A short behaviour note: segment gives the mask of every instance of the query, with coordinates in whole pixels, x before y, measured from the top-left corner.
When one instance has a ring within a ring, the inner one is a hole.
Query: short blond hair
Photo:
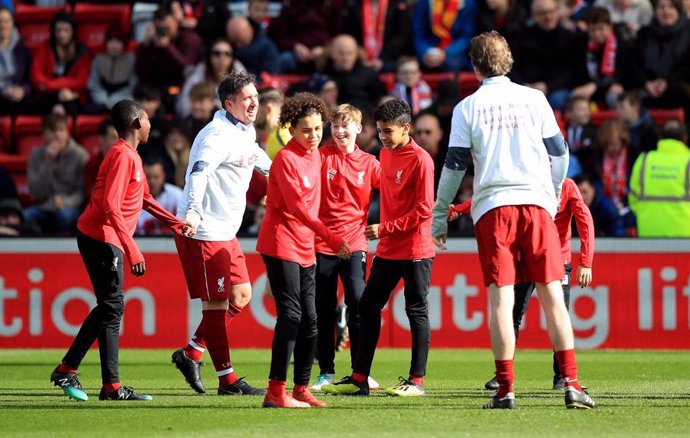
[[[350,104],[341,104],[334,110],[331,117],[331,121],[334,121],[342,119],[345,122],[353,122],[357,124],[362,124],[362,114],[360,110],[354,106]]]
[[[504,37],[494,30],[489,32],[484,32],[472,38],[469,53],[472,64],[475,69],[485,77],[490,77],[507,75],[512,68],[514,60],[508,44]]]

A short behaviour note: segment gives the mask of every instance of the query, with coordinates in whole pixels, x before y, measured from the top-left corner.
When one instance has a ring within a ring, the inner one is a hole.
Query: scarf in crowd
[[[378,0],[378,5],[376,13],[374,15],[373,0],[362,0],[362,22],[364,38],[363,45],[369,60],[377,59],[383,47],[383,38],[387,11],[390,0]]]
[[[441,49],[444,49],[452,43],[451,29],[457,17],[462,1],[463,0],[428,0],[432,2],[432,33],[440,39],[440,43],[436,46]]]
[[[605,154],[603,160],[603,169],[602,176],[605,194],[618,206],[621,206],[626,193],[627,179],[627,148],[621,150],[620,154],[617,158],[613,158]]]
[[[415,87],[407,88],[404,83],[396,82],[391,93],[394,96],[408,103],[414,116],[422,110],[428,108],[432,103],[432,90],[425,80],[421,80]]]
[[[604,44],[599,64],[599,72],[602,77],[613,77],[615,72],[617,45],[617,40],[615,34],[611,30]],[[594,40],[590,40],[588,44],[588,51],[591,53],[596,53],[599,49],[599,47]]]

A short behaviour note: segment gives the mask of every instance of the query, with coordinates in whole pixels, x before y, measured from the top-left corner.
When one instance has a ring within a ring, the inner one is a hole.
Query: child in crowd
[[[403,56],[397,61],[396,74],[396,80],[391,94],[396,97],[404,101],[411,107],[413,116],[432,105],[432,90],[426,81],[422,77],[419,64],[416,58],[407,56]]]

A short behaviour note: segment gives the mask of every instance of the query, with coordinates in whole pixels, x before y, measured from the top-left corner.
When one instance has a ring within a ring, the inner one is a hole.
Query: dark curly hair
[[[218,94],[221,102],[224,104],[226,100],[233,100],[236,95],[246,86],[249,84],[255,84],[256,80],[255,75],[244,72],[237,72],[233,71],[222,80],[218,87]]]
[[[299,120],[313,114],[320,114],[323,121],[325,122],[329,120],[330,114],[329,108],[321,98],[312,93],[306,92],[300,92],[291,97],[286,99],[281,109],[279,124],[282,127],[289,126],[296,126]]]
[[[410,107],[403,101],[399,99],[390,99],[380,105],[374,112],[374,121],[392,122],[396,125],[401,127],[412,122],[410,121],[412,120]]]

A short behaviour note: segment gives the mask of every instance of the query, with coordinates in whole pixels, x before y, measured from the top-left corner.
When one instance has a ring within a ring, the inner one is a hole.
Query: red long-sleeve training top
[[[368,211],[372,196],[372,189],[378,189],[380,180],[380,168],[379,163],[374,156],[361,150],[357,145],[352,153],[344,153],[335,145],[329,145],[319,148],[322,160],[321,175],[321,202],[319,214],[319,218],[331,231],[344,238],[352,252],[369,250],[364,231],[367,224]],[[324,254],[335,255],[336,253],[317,234],[316,239],[316,252]]]
[[[177,233],[181,232],[184,222],[160,206],[150,194],[141,159],[135,149],[121,138],[107,153],[99,170],[91,199],[78,221],[78,229],[84,234],[94,239],[109,243],[123,250],[132,265],[144,260],[143,256],[136,245],[133,238],[140,212],[144,208],[157,219]]]

